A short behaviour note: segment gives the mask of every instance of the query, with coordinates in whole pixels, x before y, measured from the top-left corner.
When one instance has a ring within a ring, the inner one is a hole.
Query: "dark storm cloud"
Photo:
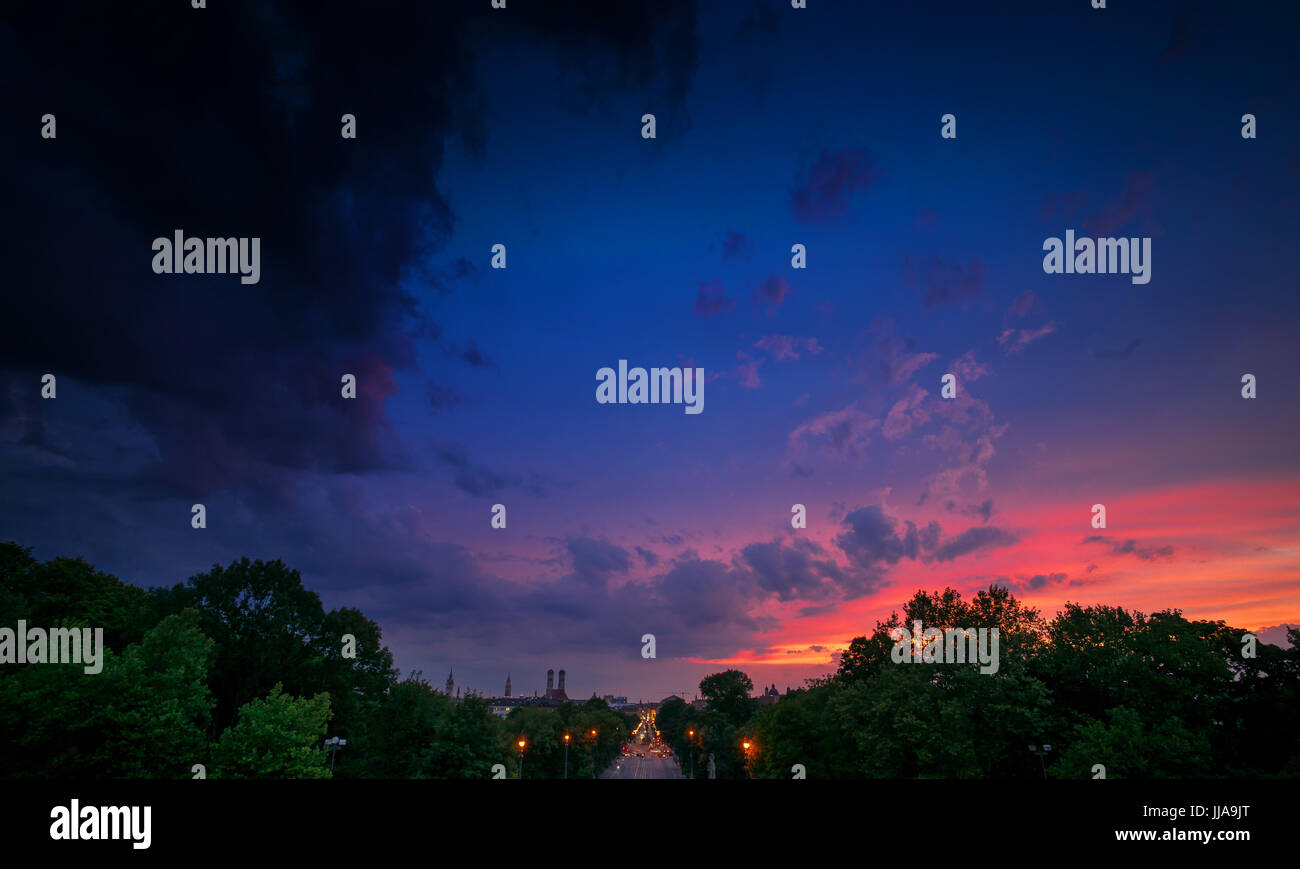
[[[482,18],[506,32],[518,32],[557,47],[561,69],[581,75],[582,82],[578,89],[592,105],[609,89],[647,91],[661,108],[657,110],[658,145],[678,138],[690,129],[690,119],[683,104],[698,65],[699,48],[696,4],[690,0],[621,0],[613,4],[602,0],[563,0],[543,3],[520,3],[506,14],[494,14],[486,4]]]
[[[20,99],[60,109],[59,149],[19,154],[29,166],[15,195],[24,220],[8,229],[31,254],[19,264],[20,279],[44,291],[17,295],[0,331],[0,366],[11,369],[49,368],[92,384],[125,386],[121,399],[157,437],[161,453],[152,480],[177,490],[206,473],[231,487],[264,484],[264,468],[366,471],[395,465],[382,402],[395,391],[393,372],[414,365],[414,348],[404,326],[426,315],[398,285],[400,270],[428,240],[447,235],[451,217],[433,184],[450,115],[444,77],[468,77],[468,54],[441,27],[408,28],[384,43],[385,61],[378,63],[351,13],[327,6],[233,8],[200,18],[177,4],[145,3],[130,10],[27,8],[10,20],[17,38],[40,49],[23,54],[21,76],[35,84]],[[232,276],[152,274],[150,240],[179,228],[194,236],[259,236],[262,241],[262,282],[245,286]],[[360,112],[363,138],[353,143],[339,137],[340,105]],[[347,371],[359,378],[356,404],[341,401],[340,376]],[[428,110],[406,116],[393,92],[421,100]],[[405,135],[390,128],[401,116]]]
[[[437,262],[455,220],[437,185],[447,137],[456,133],[473,152],[485,137],[474,67],[478,39],[502,33],[557,44],[562,65],[600,51],[625,73],[615,85],[632,87],[665,81],[668,112],[681,102],[694,69],[694,16],[691,4],[571,2],[514,10],[504,18],[450,4],[236,4],[195,13],[186,3],[141,0],[125,8],[92,4],[24,5],[6,14],[7,36],[24,51],[10,53],[14,90],[0,129],[21,172],[7,173],[5,233],[23,257],[11,258],[8,281],[34,291],[8,294],[0,329],[0,370],[23,374],[51,371],[113,393],[157,441],[155,464],[130,484],[155,496],[223,487],[282,487],[300,470],[363,472],[407,465],[383,408],[399,372],[416,369],[416,337],[440,340],[452,366],[497,367],[488,352],[469,336],[448,336],[418,297],[435,298],[478,273],[467,259]],[[235,275],[153,275],[151,241],[178,229],[197,237],[261,237],[261,282],[244,286]],[[58,140],[30,136],[31,121],[49,110],[58,115]],[[340,115],[357,115],[358,139],[340,138]],[[357,374],[357,399],[341,400],[341,374]],[[34,445],[50,440],[36,425],[26,436]]]

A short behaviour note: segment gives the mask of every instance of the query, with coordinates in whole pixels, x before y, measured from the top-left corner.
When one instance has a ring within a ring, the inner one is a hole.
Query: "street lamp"
[[[750,769],[749,767],[750,753],[753,743],[748,739],[744,739],[742,744],[745,760],[745,769],[747,778],[750,777]]]
[[[519,770],[518,775],[521,780],[522,778],[522,772],[524,756],[524,752],[526,747],[526,740],[522,737],[516,742],[519,749]]]
[[[594,728],[590,731],[591,745],[592,769],[592,778],[597,779],[594,757],[598,732],[595,728]]]
[[[1044,757],[1052,750],[1052,745],[1028,745],[1029,751],[1038,757],[1040,761],[1040,766],[1042,769],[1044,779],[1047,779]]]
[[[565,748],[564,765],[564,779],[567,780],[569,747],[571,739],[570,734],[564,733],[563,738]]]
[[[334,762],[337,751],[346,746],[348,740],[337,737],[326,739],[324,743],[330,753],[330,770],[332,775],[334,768]]]
[[[695,731],[691,728],[688,732],[688,744],[690,747],[690,779],[694,779],[693,767],[695,750],[694,743]]]

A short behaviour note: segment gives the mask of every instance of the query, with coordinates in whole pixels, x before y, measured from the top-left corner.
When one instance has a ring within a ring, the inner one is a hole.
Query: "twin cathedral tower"
[[[547,669],[546,690],[543,696],[547,699],[564,700],[569,699],[565,691],[565,669],[558,670],[558,684],[556,684],[556,671],[552,669]],[[454,685],[454,673],[450,671],[445,686],[445,693],[450,699],[459,695]],[[504,698],[512,697],[511,676],[508,674],[505,684]]]

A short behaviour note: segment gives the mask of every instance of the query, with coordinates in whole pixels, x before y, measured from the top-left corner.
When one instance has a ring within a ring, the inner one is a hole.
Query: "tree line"
[[[197,575],[170,588],[141,589],[98,570],[80,558],[56,558],[42,562],[17,543],[0,543],[0,625],[103,628],[103,670],[90,676],[79,666],[32,664],[0,667],[0,777],[55,779],[170,778],[491,778],[498,763],[510,778],[518,775],[518,739],[526,739],[525,778],[560,777],[564,772],[555,739],[561,730],[575,731],[568,774],[587,777],[609,766],[636,720],[595,698],[549,711],[516,707],[504,721],[493,714],[486,699],[472,694],[455,701],[430,685],[418,671],[401,678],[377,624],[355,608],[325,610],[318,595],[304,587],[300,574],[280,561],[240,560]],[[347,739],[331,765],[325,737]],[[344,636],[355,638],[355,656],[344,657]]]
[[[1173,609],[1148,615],[1119,607],[1067,605],[1050,621],[995,585],[965,601],[956,590],[917,593],[870,634],[853,638],[836,671],[761,707],[752,696],[752,680],[738,669],[708,676],[699,686],[708,706],[701,710],[676,697],[661,705],[656,725],[686,771],[704,777],[702,765],[712,753],[719,777],[790,778],[799,764],[808,778],[1300,778],[1300,629],[1288,630],[1289,649],[1250,640],[1248,632],[1219,621],[1192,621]],[[891,629],[912,626],[917,619],[927,628],[999,628],[1000,669],[986,676],[974,664],[895,664]]]
[[[212,778],[491,778],[498,763],[515,778],[522,740],[524,778],[594,778],[611,763],[637,723],[597,698],[548,710],[520,705],[499,719],[483,697],[448,698],[416,672],[401,677],[375,623],[351,607],[327,611],[295,570],[278,561],[236,560],[168,588],[142,590],[75,558],[38,559],[17,543],[0,543],[0,626],[104,628],[103,670],[95,675],[65,664],[0,666],[0,778],[192,778],[197,767]],[[836,671],[763,706],[754,698],[750,676],[734,668],[701,680],[702,707],[669,697],[659,708],[655,724],[688,775],[705,778],[711,754],[718,778],[789,778],[800,765],[808,778],[1091,778],[1139,778],[1300,777],[1300,630],[1289,630],[1290,648],[1245,641],[1246,632],[1220,621],[1191,621],[1174,609],[1147,615],[1117,607],[1068,604],[1050,621],[996,585],[965,601],[957,591],[918,592],[897,612],[848,644]],[[919,621],[927,628],[999,628],[999,671],[985,675],[973,664],[895,664],[890,630]],[[347,739],[331,768],[325,737]],[[355,656],[343,656],[345,635],[355,637]]]

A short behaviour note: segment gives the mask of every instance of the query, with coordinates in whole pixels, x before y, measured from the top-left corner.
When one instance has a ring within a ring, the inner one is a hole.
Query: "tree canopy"
[[[296,571],[279,561],[238,560],[193,576],[185,583],[145,592],[75,557],[40,561],[18,544],[0,542],[0,625],[22,620],[49,628],[104,628],[102,670],[92,676],[76,665],[0,666],[0,776],[16,778],[188,778],[199,763],[215,778],[488,778],[499,763],[515,778],[523,739],[523,778],[562,778],[575,778],[596,777],[612,763],[637,722],[596,698],[548,709],[522,705],[500,720],[482,697],[449,698],[416,672],[400,679],[378,624],[350,607],[328,611]],[[1090,777],[1100,763],[1109,778],[1300,777],[1300,630],[1291,629],[1288,649],[1259,642],[1248,655],[1243,630],[1220,621],[1188,620],[1176,608],[1148,614],[1113,606],[1067,603],[1050,620],[995,585],[965,600],[957,590],[918,591],[886,619],[848,643],[834,672],[760,705],[749,674],[734,668],[707,675],[699,684],[700,704],[668,697],[657,710],[656,725],[686,773],[705,778],[711,755],[719,778],[790,777],[798,764],[813,778],[959,778]],[[991,674],[970,663],[896,664],[890,631],[919,621],[927,627],[998,629],[999,668]],[[346,738],[331,767],[325,737]],[[342,653],[347,635],[355,640],[355,656]],[[1027,748],[1052,745],[1041,758]]]

